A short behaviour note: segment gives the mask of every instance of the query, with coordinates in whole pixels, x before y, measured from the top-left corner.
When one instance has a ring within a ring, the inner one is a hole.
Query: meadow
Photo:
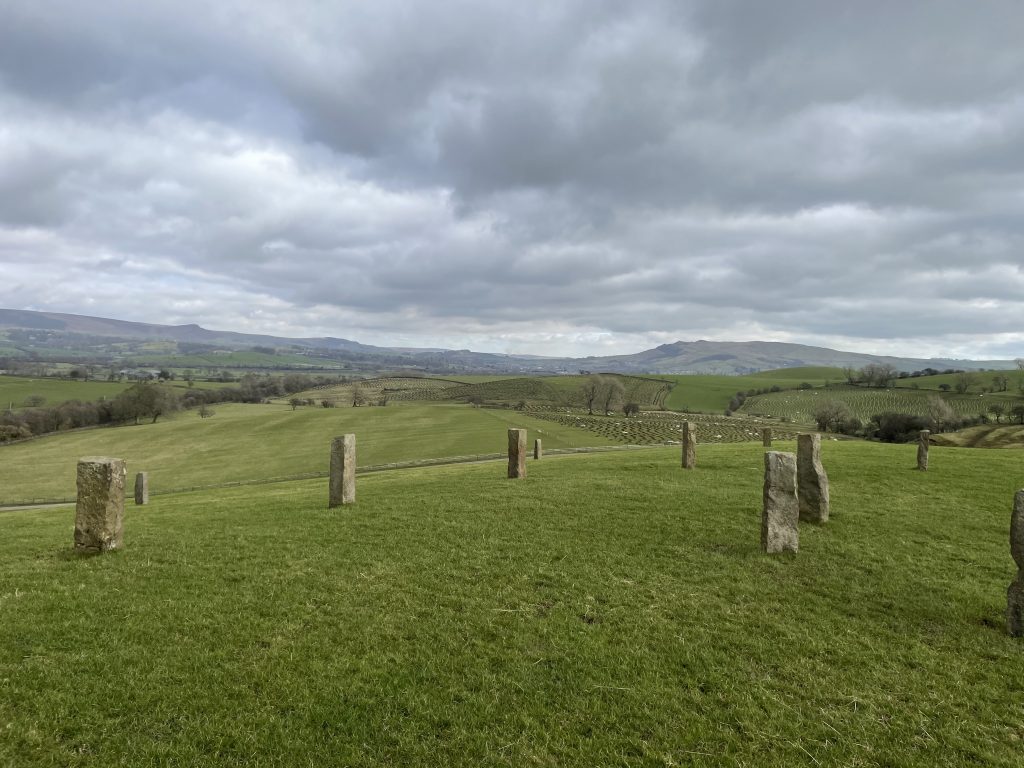
[[[76,458],[100,454],[127,459],[130,472],[150,471],[154,490],[258,480],[327,470],[331,438],[351,431],[357,435],[358,464],[367,465],[505,452],[508,427],[528,428],[531,440],[539,436],[548,449],[609,445],[613,442],[594,433],[540,420],[511,410],[474,408],[466,405],[394,405],[381,408],[339,408],[303,407],[295,410],[284,404],[228,404],[214,406],[215,416],[203,419],[190,410],[156,423],[93,429],[53,435],[0,447],[0,503],[74,497]]]
[[[842,369],[823,367],[802,367],[782,369],[739,376],[717,375],[659,375],[658,378],[673,381],[674,385],[665,402],[665,407],[670,410],[721,413],[729,406],[729,402],[738,391],[769,389],[774,386],[784,389],[796,390],[805,383],[815,387],[821,387],[828,383],[837,383],[844,380]]]
[[[948,394],[930,390],[892,387],[887,389],[841,385],[827,389],[785,391],[754,396],[747,399],[739,412],[745,414],[755,414],[787,419],[806,424],[813,423],[813,413],[822,401],[835,400],[846,404],[852,414],[863,421],[869,420],[872,416],[886,412],[894,412],[925,416],[928,412],[929,398],[939,396],[948,403],[955,413],[962,416],[986,415],[988,407],[994,403],[1002,404],[1007,410],[1022,401],[1017,392]]]
[[[71,509],[0,513],[0,764],[23,766],[189,765],[508,766],[534,765],[853,766],[1019,765],[1024,733],[1024,645],[1004,632],[1005,588],[1015,572],[1007,547],[1012,491],[1024,485],[1024,467],[1013,454],[935,447],[929,473],[914,472],[914,447],[831,441],[822,448],[832,485],[832,520],[825,526],[802,525],[799,555],[767,557],[759,552],[762,450],[757,444],[701,446],[696,471],[679,470],[677,448],[532,460],[526,480],[508,481],[501,462],[361,475],[356,505],[327,511],[324,480],[156,497],[149,507],[128,509],[124,550],[93,558],[71,553]]]
[[[43,377],[35,378],[18,376],[0,375],[0,408],[16,410],[26,406],[25,400],[34,394],[43,397],[45,406],[55,406],[67,401],[74,400],[85,402],[94,402],[105,399],[110,399],[131,386],[134,382],[130,381],[112,382],[108,381],[64,379]],[[165,383],[180,395],[188,389],[188,383],[182,379]],[[192,385],[198,388],[216,388],[233,385],[233,383],[210,382],[200,381]]]

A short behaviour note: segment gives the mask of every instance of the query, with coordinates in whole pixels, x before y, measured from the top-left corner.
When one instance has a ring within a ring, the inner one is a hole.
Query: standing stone
[[[1007,611],[1006,615],[1009,634],[1014,637],[1024,637],[1024,490],[1018,490],[1015,495],[1010,528],[1010,550],[1018,570],[1015,580],[1010,584],[1007,595]]]
[[[126,479],[125,460],[101,457],[87,457],[79,460],[77,467],[77,493],[74,546],[77,551],[98,553],[120,548],[123,541],[123,525]]]
[[[347,434],[333,439],[331,449],[330,467],[329,508],[354,503],[356,497],[355,474],[356,465],[355,434]]]
[[[135,505],[145,505],[149,503],[148,473],[141,472],[136,474],[134,489]]]
[[[526,478],[527,430],[523,429],[508,429],[508,478]]]
[[[762,435],[762,441],[763,447],[772,447],[773,433],[771,427],[767,427],[761,429]]]
[[[682,467],[686,469],[694,469],[696,462],[695,452],[696,444],[696,434],[693,425],[688,421],[684,421],[682,426],[683,430],[682,439]]]
[[[820,434],[799,434],[797,440],[797,460],[799,515],[801,521],[817,523],[824,523],[828,521],[830,508],[829,495],[829,481],[821,462],[820,453]]]
[[[917,469],[921,471],[927,471],[928,467],[928,458],[930,434],[930,430],[920,430],[919,437],[917,455]]]
[[[769,451],[764,454],[765,473],[763,491],[763,505],[761,539],[762,551],[771,554],[785,552],[797,553],[799,544],[798,522],[799,518],[799,504],[797,494],[797,463],[795,454],[775,451]]]
[[[541,459],[543,455],[542,442],[540,438],[536,438],[534,446],[534,459],[536,460]]]

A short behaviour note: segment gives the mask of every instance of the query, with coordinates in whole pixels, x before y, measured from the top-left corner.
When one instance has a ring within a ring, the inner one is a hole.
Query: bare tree
[[[1009,378],[1004,374],[995,374],[992,379],[994,391],[1003,392],[1007,391],[1009,384]]]
[[[588,414],[593,415],[593,407],[599,396],[602,390],[603,381],[601,376],[597,375],[590,375],[580,386],[576,392],[588,410]]]
[[[625,394],[625,390],[621,381],[616,377],[604,377],[604,381],[601,389],[600,400],[603,404],[604,412],[606,416],[611,414],[619,405],[623,401]]]
[[[860,370],[860,376],[869,386],[880,387],[887,387],[896,377],[898,373],[897,369],[893,366],[888,364],[871,363]]]
[[[847,405],[841,401],[835,400],[826,400],[818,404],[812,415],[820,431],[837,431],[841,424],[852,415]]]
[[[928,415],[935,432],[942,432],[956,421],[956,415],[952,408],[946,400],[940,396],[936,395],[932,395],[928,397],[927,405]]]
[[[966,371],[957,372],[954,382],[954,388],[957,393],[961,394],[965,394],[975,382],[975,378],[973,374]]]

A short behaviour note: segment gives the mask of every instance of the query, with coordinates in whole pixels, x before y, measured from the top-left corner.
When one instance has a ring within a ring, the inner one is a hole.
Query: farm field
[[[780,418],[786,418],[799,423],[813,423],[813,413],[819,403],[829,399],[844,402],[858,419],[866,420],[877,414],[889,411],[918,415],[928,415],[928,398],[936,396],[937,392],[928,390],[903,388],[875,389],[845,386],[833,387],[827,390],[799,390],[765,394],[748,398],[740,410],[741,414],[752,415],[757,414]],[[1013,393],[941,395],[957,414],[964,416],[975,416],[985,413],[989,405],[997,402],[1009,407],[1022,401],[1020,397]]]
[[[740,376],[714,375],[659,375],[658,377],[676,383],[665,403],[665,407],[670,410],[721,413],[727,408],[732,397],[738,392],[777,386],[783,389],[796,389],[805,382],[817,387],[843,381],[842,369],[815,367],[784,369]]]
[[[0,446],[0,503],[37,499],[73,497],[75,486],[75,463],[80,456],[103,455],[127,458],[130,472],[150,471],[153,489],[187,487],[327,471],[331,438],[349,432],[356,432],[358,463],[368,465],[506,451],[508,427],[528,428],[530,439],[541,437],[546,448],[571,448],[608,445],[613,442],[594,433],[539,420],[515,411],[440,404],[346,409],[300,408],[294,411],[286,405],[227,404],[214,406],[215,417],[202,420],[193,410],[156,423],[60,433],[21,443]]]
[[[999,371],[985,371],[973,372],[971,376],[973,383],[968,392],[976,395],[986,388],[996,388],[993,379],[996,375],[1005,376],[1008,380],[1008,394],[1017,393],[1024,382],[1024,371],[1016,370],[1003,370]],[[941,385],[947,385],[950,391],[954,391],[958,378],[958,374],[940,374],[932,376],[924,376],[894,380],[894,386],[904,388],[916,388],[934,390],[939,390]]]
[[[832,484],[832,521],[824,526],[802,525],[799,555],[767,558],[758,549],[762,449],[754,444],[704,446],[695,471],[679,470],[677,449],[553,458],[531,463],[525,481],[506,481],[502,462],[362,476],[356,506],[327,511],[323,480],[157,497],[149,507],[127,513],[124,550],[99,557],[72,556],[69,509],[0,513],[0,723],[0,764],[21,766],[194,765],[250,764],[383,766],[574,765],[955,765],[1018,766],[1024,730],[1024,646],[1004,629],[1005,590],[1015,571],[1008,549],[1009,508],[1014,489],[1024,486],[1024,467],[1013,453],[933,448],[929,473],[914,472],[914,447],[831,441],[822,450]]]
[[[331,399],[341,406],[352,405],[354,387],[358,386],[365,396],[373,403],[384,395],[390,401],[465,402],[474,397],[483,402],[515,404],[567,406],[579,400],[578,391],[588,377],[577,376],[537,377],[474,377],[486,380],[465,382],[460,379],[446,379],[435,377],[379,377],[331,387],[322,387],[295,395],[300,398]],[[625,399],[649,408],[661,407],[669,388],[668,382],[641,377],[608,374],[622,385]]]
[[[0,408],[9,408],[17,409],[24,406],[26,398],[32,395],[39,395],[45,398],[44,405],[53,406],[71,400],[79,400],[85,402],[93,402],[105,398],[112,398],[132,385],[135,382],[81,381],[66,379],[21,377],[17,376],[0,375]],[[197,388],[215,388],[234,385],[234,383],[204,382],[197,381],[193,384]],[[180,394],[188,389],[186,381],[176,380],[165,383]]]

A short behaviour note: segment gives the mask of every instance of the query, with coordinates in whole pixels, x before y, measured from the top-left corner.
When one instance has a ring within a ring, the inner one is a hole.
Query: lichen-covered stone
[[[1016,579],[1010,584],[1007,594],[1007,609],[1006,616],[1008,633],[1014,637],[1024,637],[1024,570],[1018,572]]]
[[[829,482],[820,457],[820,434],[799,434],[797,440],[797,462],[799,519],[806,522],[823,523],[828,521],[830,508],[829,489]]]
[[[542,442],[540,438],[536,438],[534,446],[534,459],[537,460],[542,458],[543,454]]]
[[[1018,568],[1024,570],[1024,490],[1018,490],[1015,495],[1010,528],[1010,544],[1011,554]]]
[[[930,441],[930,430],[920,430],[919,437],[917,455],[917,469],[923,471],[928,470],[928,457]]]
[[[696,464],[696,434],[694,426],[688,421],[684,421],[682,427],[682,467],[686,469],[693,469]]]
[[[769,451],[764,454],[765,474],[764,478],[761,541],[762,550],[770,554],[786,552],[797,553],[799,546],[799,507],[797,493],[797,463],[795,454],[776,451]]]
[[[526,478],[526,460],[527,430],[523,429],[508,429],[508,478]]]
[[[144,472],[140,472],[135,476],[134,493],[134,500],[136,505],[146,505],[149,501],[148,473]]]
[[[352,434],[348,434],[333,439],[331,448],[329,490],[329,508],[354,503],[356,498],[355,471],[356,467],[356,436]]]
[[[76,550],[84,552],[103,552],[121,547],[123,542],[123,524],[126,480],[126,466],[124,460],[104,457],[87,457],[79,460],[77,467],[77,493],[74,544]]]
[[[763,447],[771,447],[773,439],[773,430],[769,427],[761,429]]]

